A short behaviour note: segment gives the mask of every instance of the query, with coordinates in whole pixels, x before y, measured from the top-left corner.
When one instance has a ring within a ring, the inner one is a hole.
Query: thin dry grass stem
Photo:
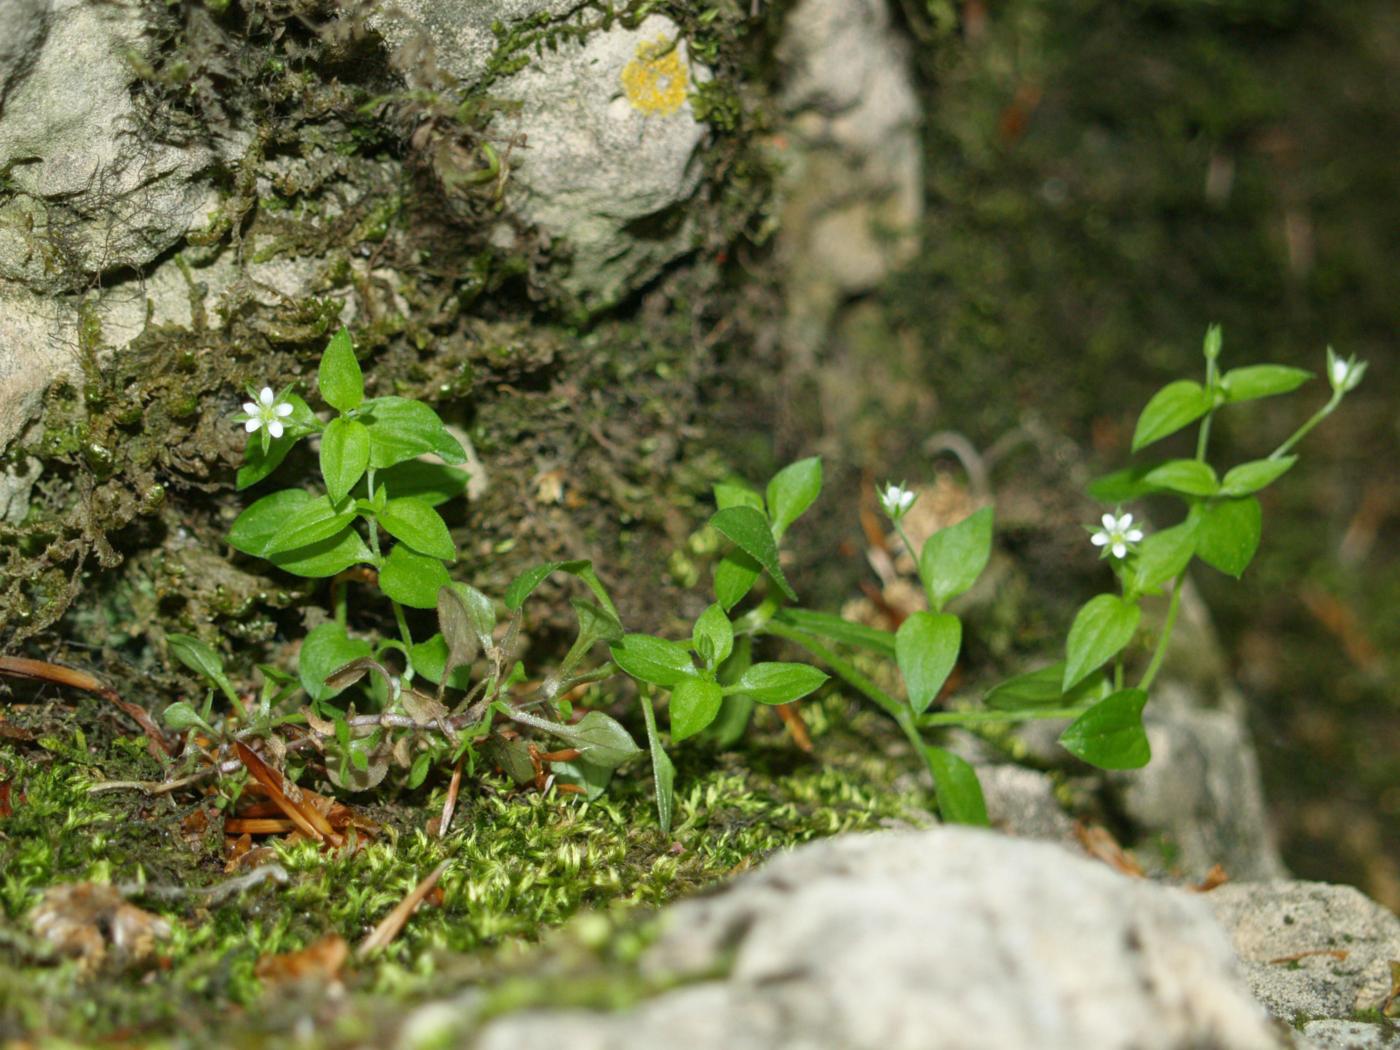
[[[361,943],[356,951],[356,958],[363,960],[376,951],[390,944],[400,932],[415,909],[431,891],[447,868],[451,861],[443,861],[406,896],[375,928]]]
[[[797,747],[804,752],[810,754],[815,750],[806,726],[798,711],[795,702],[776,705],[777,712],[785,724]]]
[[[124,700],[115,691],[88,673],[48,662],[18,657],[0,656],[0,674],[47,682],[90,692],[108,701],[137,723],[146,736],[153,755],[158,750],[167,757],[173,757],[175,752],[146,710],[138,705]]]
[[[438,837],[445,838],[448,833],[451,821],[454,814],[459,793],[465,756],[461,756],[455,764],[439,822]]]

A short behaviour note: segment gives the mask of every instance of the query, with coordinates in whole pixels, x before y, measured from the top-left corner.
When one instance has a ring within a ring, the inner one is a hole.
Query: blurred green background
[[[1296,0],[1182,0],[1155,2],[905,0],[905,20],[921,40],[928,198],[925,250],[887,293],[890,311],[919,337],[944,417],[985,447],[1031,410],[1093,451],[1105,469],[1122,464],[1137,411],[1156,386],[1201,370],[1200,342],[1208,322],[1225,327],[1225,366],[1271,361],[1321,370],[1326,344],[1371,362],[1364,386],[1304,444],[1301,465],[1266,495],[1264,546],[1241,586],[1203,569],[1196,572],[1249,705],[1286,862],[1301,876],[1353,882],[1400,909],[1400,531],[1400,393],[1400,279],[1400,6],[1389,0],[1305,4]],[[1262,402],[1223,417],[1212,443],[1222,463],[1265,455],[1327,397],[1320,381],[1300,396]]]

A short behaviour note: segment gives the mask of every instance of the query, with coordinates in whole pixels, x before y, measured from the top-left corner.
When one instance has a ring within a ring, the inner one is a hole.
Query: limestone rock
[[[816,843],[777,858],[714,895],[678,904],[667,913],[665,931],[642,960],[649,972],[698,977],[728,964],[727,979],[685,985],[624,1014],[602,1016],[577,1011],[528,1013],[491,1022],[476,1042],[478,1050],[553,1048],[629,1050],[665,1045],[683,1050],[785,1048],[846,1050],[938,1047],[1135,1048],[1206,1046],[1266,1048],[1290,1046],[1288,1034],[1268,1020],[1237,975],[1228,942],[1199,898],[1141,880],[1131,880],[1051,844],[1012,839],[985,831],[947,827],[927,831],[854,836]]]
[[[1275,1015],[1288,1022],[1301,1015],[1314,1018],[1349,1018],[1357,1010],[1376,1009],[1391,989],[1390,961],[1400,961],[1400,919],[1352,887],[1283,880],[1268,882],[1228,884],[1204,896],[1222,925],[1228,930],[1244,966],[1245,977],[1257,998]]]
[[[1304,1025],[1305,1045],[1312,1050],[1397,1050],[1400,1046],[1400,1031],[1394,1025],[1384,1026],[1380,1024],[1329,1019],[1310,1022]]]

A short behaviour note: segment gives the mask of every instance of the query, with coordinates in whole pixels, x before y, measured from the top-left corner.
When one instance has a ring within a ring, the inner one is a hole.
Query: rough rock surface
[[[701,173],[696,154],[706,130],[695,118],[689,95],[697,82],[709,79],[709,72],[691,61],[677,26],[667,18],[652,15],[633,30],[620,25],[588,36],[582,44],[566,43],[545,63],[533,64],[496,86],[498,95],[520,101],[519,113],[496,120],[503,131],[524,137],[524,148],[513,156],[514,171],[507,187],[507,202],[518,217],[558,239],[572,252],[572,265],[564,284],[593,305],[608,304],[649,278],[690,246],[693,225],[683,206],[699,184]]]
[[[1400,1047],[1400,1026],[1337,1020],[1312,1021],[1302,1026],[1306,1046],[1313,1050],[1395,1050]]]
[[[1288,1033],[1267,1018],[1237,975],[1228,941],[1198,898],[1145,881],[1128,879],[1051,844],[1012,839],[983,831],[946,827],[926,831],[853,836],[814,844],[777,858],[719,893],[671,908],[665,932],[642,960],[651,973],[699,976],[728,965],[728,978],[683,986],[620,1016],[572,1011],[526,1013],[494,1021],[478,1037],[477,1050],[520,1050],[567,1045],[577,1050],[681,1046],[687,1048],[922,1048],[936,1032],[939,1047],[1135,1048],[1199,1046],[1266,1047],[1290,1046]]]
[[[1244,967],[1245,977],[1257,998],[1274,1014],[1289,1023],[1298,1018],[1350,1018],[1355,1011],[1379,1008],[1391,988],[1390,962],[1400,960],[1400,919],[1352,887],[1293,881],[1228,884],[1205,896],[1219,921],[1228,930]]]

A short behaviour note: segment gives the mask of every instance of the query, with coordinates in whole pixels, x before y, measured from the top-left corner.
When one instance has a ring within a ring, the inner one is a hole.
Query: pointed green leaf
[[[298,674],[302,685],[309,696],[318,701],[328,700],[346,687],[334,688],[326,685],[326,679],[339,669],[357,659],[371,656],[372,650],[368,641],[349,637],[344,626],[332,621],[320,625],[307,634],[298,655]]]
[[[896,657],[905,685],[910,705],[916,713],[924,713],[933,702],[955,666],[961,644],[962,627],[958,617],[949,614],[919,611],[906,618],[896,633]]]
[[[1015,676],[1001,683],[986,694],[983,701],[987,708],[995,710],[1029,710],[1048,707],[1071,707],[1106,694],[1106,679],[1102,672],[1092,673],[1067,693],[1062,689],[1066,663],[1062,661],[1040,669]]]
[[[1167,462],[1151,468],[1143,478],[1144,482],[1157,488],[1195,496],[1211,496],[1219,489],[1219,482],[1213,469],[1208,464],[1195,460],[1181,459]]]
[[[1126,503],[1156,492],[1161,491],[1160,487],[1147,481],[1146,477],[1151,470],[1155,469],[1153,465],[1141,465],[1124,469],[1096,478],[1088,487],[1089,496],[1101,502],[1115,504]]]
[[[447,527],[441,516],[424,501],[411,497],[390,499],[376,515],[377,521],[388,533],[421,553],[449,562],[456,561],[456,550]]]
[[[722,687],[725,694],[742,694],[758,702],[772,705],[792,702],[809,694],[821,686],[829,678],[825,673],[810,665],[794,663],[770,662],[753,664],[734,684]]]
[[[1284,366],[1265,364],[1232,369],[1225,373],[1221,380],[1221,386],[1229,402],[1240,402],[1288,393],[1296,389],[1312,377],[1312,373],[1302,369]]]
[[[458,441],[452,437],[437,414],[425,403],[399,397],[383,397],[364,402],[357,416],[369,427],[371,444],[371,466],[379,470],[430,452],[450,463],[456,464],[466,461],[465,453]]]
[[[1154,395],[1145,407],[1137,422],[1132,443],[1133,452],[1172,434],[1203,416],[1211,407],[1211,396],[1200,384],[1189,380],[1181,380],[1169,384]]]
[[[650,696],[642,690],[641,701],[647,732],[654,782],[654,793],[659,823],[663,834],[670,835],[674,809],[674,766],[662,745],[657,728],[656,720]]]
[[[984,797],[975,771],[969,763],[956,754],[938,747],[925,746],[924,758],[934,780],[939,815],[945,823],[984,826],[989,824]]]
[[[738,506],[747,506],[757,510],[761,513],[765,513],[764,497],[745,483],[734,481],[716,483],[713,488],[717,509],[722,510]]]
[[[1148,696],[1142,689],[1125,689],[1110,695],[1075,720],[1061,735],[1060,742],[1067,750],[1084,761],[1103,769],[1116,770],[1142,768],[1151,758],[1150,744],[1142,724],[1142,712]]]
[[[775,538],[780,538],[791,524],[815,501],[822,487],[822,464],[819,457],[811,457],[793,463],[776,473],[767,486],[766,502],[771,521],[771,529]]]
[[[199,715],[190,703],[182,701],[178,701],[168,705],[162,713],[161,718],[167,728],[177,732],[181,732],[187,729],[198,729],[212,734],[216,731]]]
[[[318,379],[321,396],[327,403],[341,412],[348,412],[360,405],[364,392],[362,371],[355,357],[351,338],[347,329],[342,327],[332,338],[321,358]]]
[[[1251,495],[1242,498],[1214,501],[1201,508],[1197,539],[1196,555],[1219,571],[1238,578],[1252,561],[1260,540],[1262,521],[1262,511],[1258,500]]]
[[[306,578],[324,578],[334,576],[354,565],[373,563],[374,557],[369,548],[353,527],[347,526],[340,532],[323,540],[301,547],[268,555],[266,559],[283,571]]]
[[[443,464],[414,459],[403,462],[378,472],[376,476],[376,490],[392,492],[395,497],[415,497],[435,507],[454,498],[465,495],[470,476],[468,471]]]
[[[449,644],[442,634],[436,633],[427,639],[413,645],[410,651],[410,658],[416,675],[434,684],[441,683],[446,672],[448,679],[447,685],[451,688],[465,690],[471,686],[471,673],[470,658],[463,660],[453,657],[449,649]],[[449,664],[452,670],[448,674]]]
[[[215,685],[226,695],[237,695],[225,672],[221,659],[216,651],[195,637],[177,633],[168,633],[166,639],[170,652],[186,667],[198,673]]]
[[[403,543],[394,545],[379,571],[379,588],[391,599],[412,608],[435,610],[439,591],[451,581],[440,559],[418,553]]]
[[[292,515],[313,499],[309,492],[299,489],[283,489],[264,496],[243,510],[234,522],[228,534],[228,542],[237,550],[256,557],[266,557],[269,548]]]
[[[1267,487],[1290,469],[1297,461],[1298,456],[1285,456],[1277,459],[1264,459],[1241,464],[1229,470],[1222,481],[1219,494],[1224,497],[1238,497],[1248,495]]]
[[[761,571],[759,564],[742,551],[734,550],[725,555],[715,567],[713,576],[714,592],[718,603],[727,611],[737,605],[748,593],[756,582]]]
[[[609,648],[612,658],[624,672],[634,678],[667,688],[673,688],[686,679],[697,675],[690,654],[684,647],[666,640],[642,634],[629,634]]]
[[[723,692],[718,684],[696,678],[686,678],[677,684],[671,694],[669,710],[671,738],[673,743],[677,743],[703,730],[713,722],[721,707]]]
[[[1178,525],[1149,535],[1140,544],[1134,564],[1133,586],[1138,593],[1147,593],[1176,576],[1186,568],[1195,552],[1198,519],[1193,515]]]
[[[734,634],[732,625],[722,608],[717,604],[712,604],[697,619],[692,630],[692,646],[706,666],[713,667],[725,661],[733,650]]]
[[[894,633],[845,620],[837,615],[797,608],[782,608],[775,615],[775,619],[813,634],[841,643],[867,649],[891,658],[896,657],[896,645]]]
[[[288,453],[303,436],[318,429],[319,424],[309,407],[302,398],[289,392],[281,399],[293,406],[293,414],[284,420],[284,432],[281,438],[271,438],[265,450],[261,433],[252,435],[245,446],[244,462],[236,474],[236,489],[241,491],[264,479],[280,465]]]
[[[1067,692],[1123,649],[1134,636],[1141,614],[1139,606],[1112,594],[1101,594],[1089,600],[1078,612],[1069,632],[1066,650],[1067,656],[1062,688]]]
[[[948,600],[968,590],[986,567],[991,552],[993,509],[986,506],[957,523],[935,532],[925,543],[919,561],[919,573],[932,607],[940,611]]]
[[[356,420],[341,417],[333,420],[322,434],[320,452],[320,467],[330,500],[338,504],[364,475],[369,462],[369,433],[366,427]]]
[[[448,583],[445,590],[452,598],[461,615],[465,617],[466,625],[474,635],[480,650],[490,648],[496,621],[496,610],[490,599],[476,588],[457,582]],[[443,627],[445,636],[451,638],[459,632],[456,625],[449,634],[444,617],[444,603],[448,600],[445,593],[440,591],[438,601],[439,624]],[[464,652],[467,648],[467,644],[465,640],[457,644]],[[456,614],[449,611],[447,619],[454,619]]]
[[[602,606],[617,619],[621,619],[613,602],[589,560],[580,559],[568,561],[556,561],[539,564],[521,573],[508,585],[503,599],[506,607],[512,611],[517,611],[528,597],[548,576],[557,571],[562,571],[578,577],[587,585]]]
[[[780,590],[791,600],[796,601],[797,597],[788,583],[779,563],[778,550],[765,515],[751,507],[739,506],[719,511],[711,517],[710,524],[718,531],[755,560],[767,573]]]
[[[268,537],[262,555],[267,556],[304,547],[336,535],[349,526],[356,516],[353,505],[347,501],[337,506],[325,495],[305,500],[285,518],[275,533]]]

